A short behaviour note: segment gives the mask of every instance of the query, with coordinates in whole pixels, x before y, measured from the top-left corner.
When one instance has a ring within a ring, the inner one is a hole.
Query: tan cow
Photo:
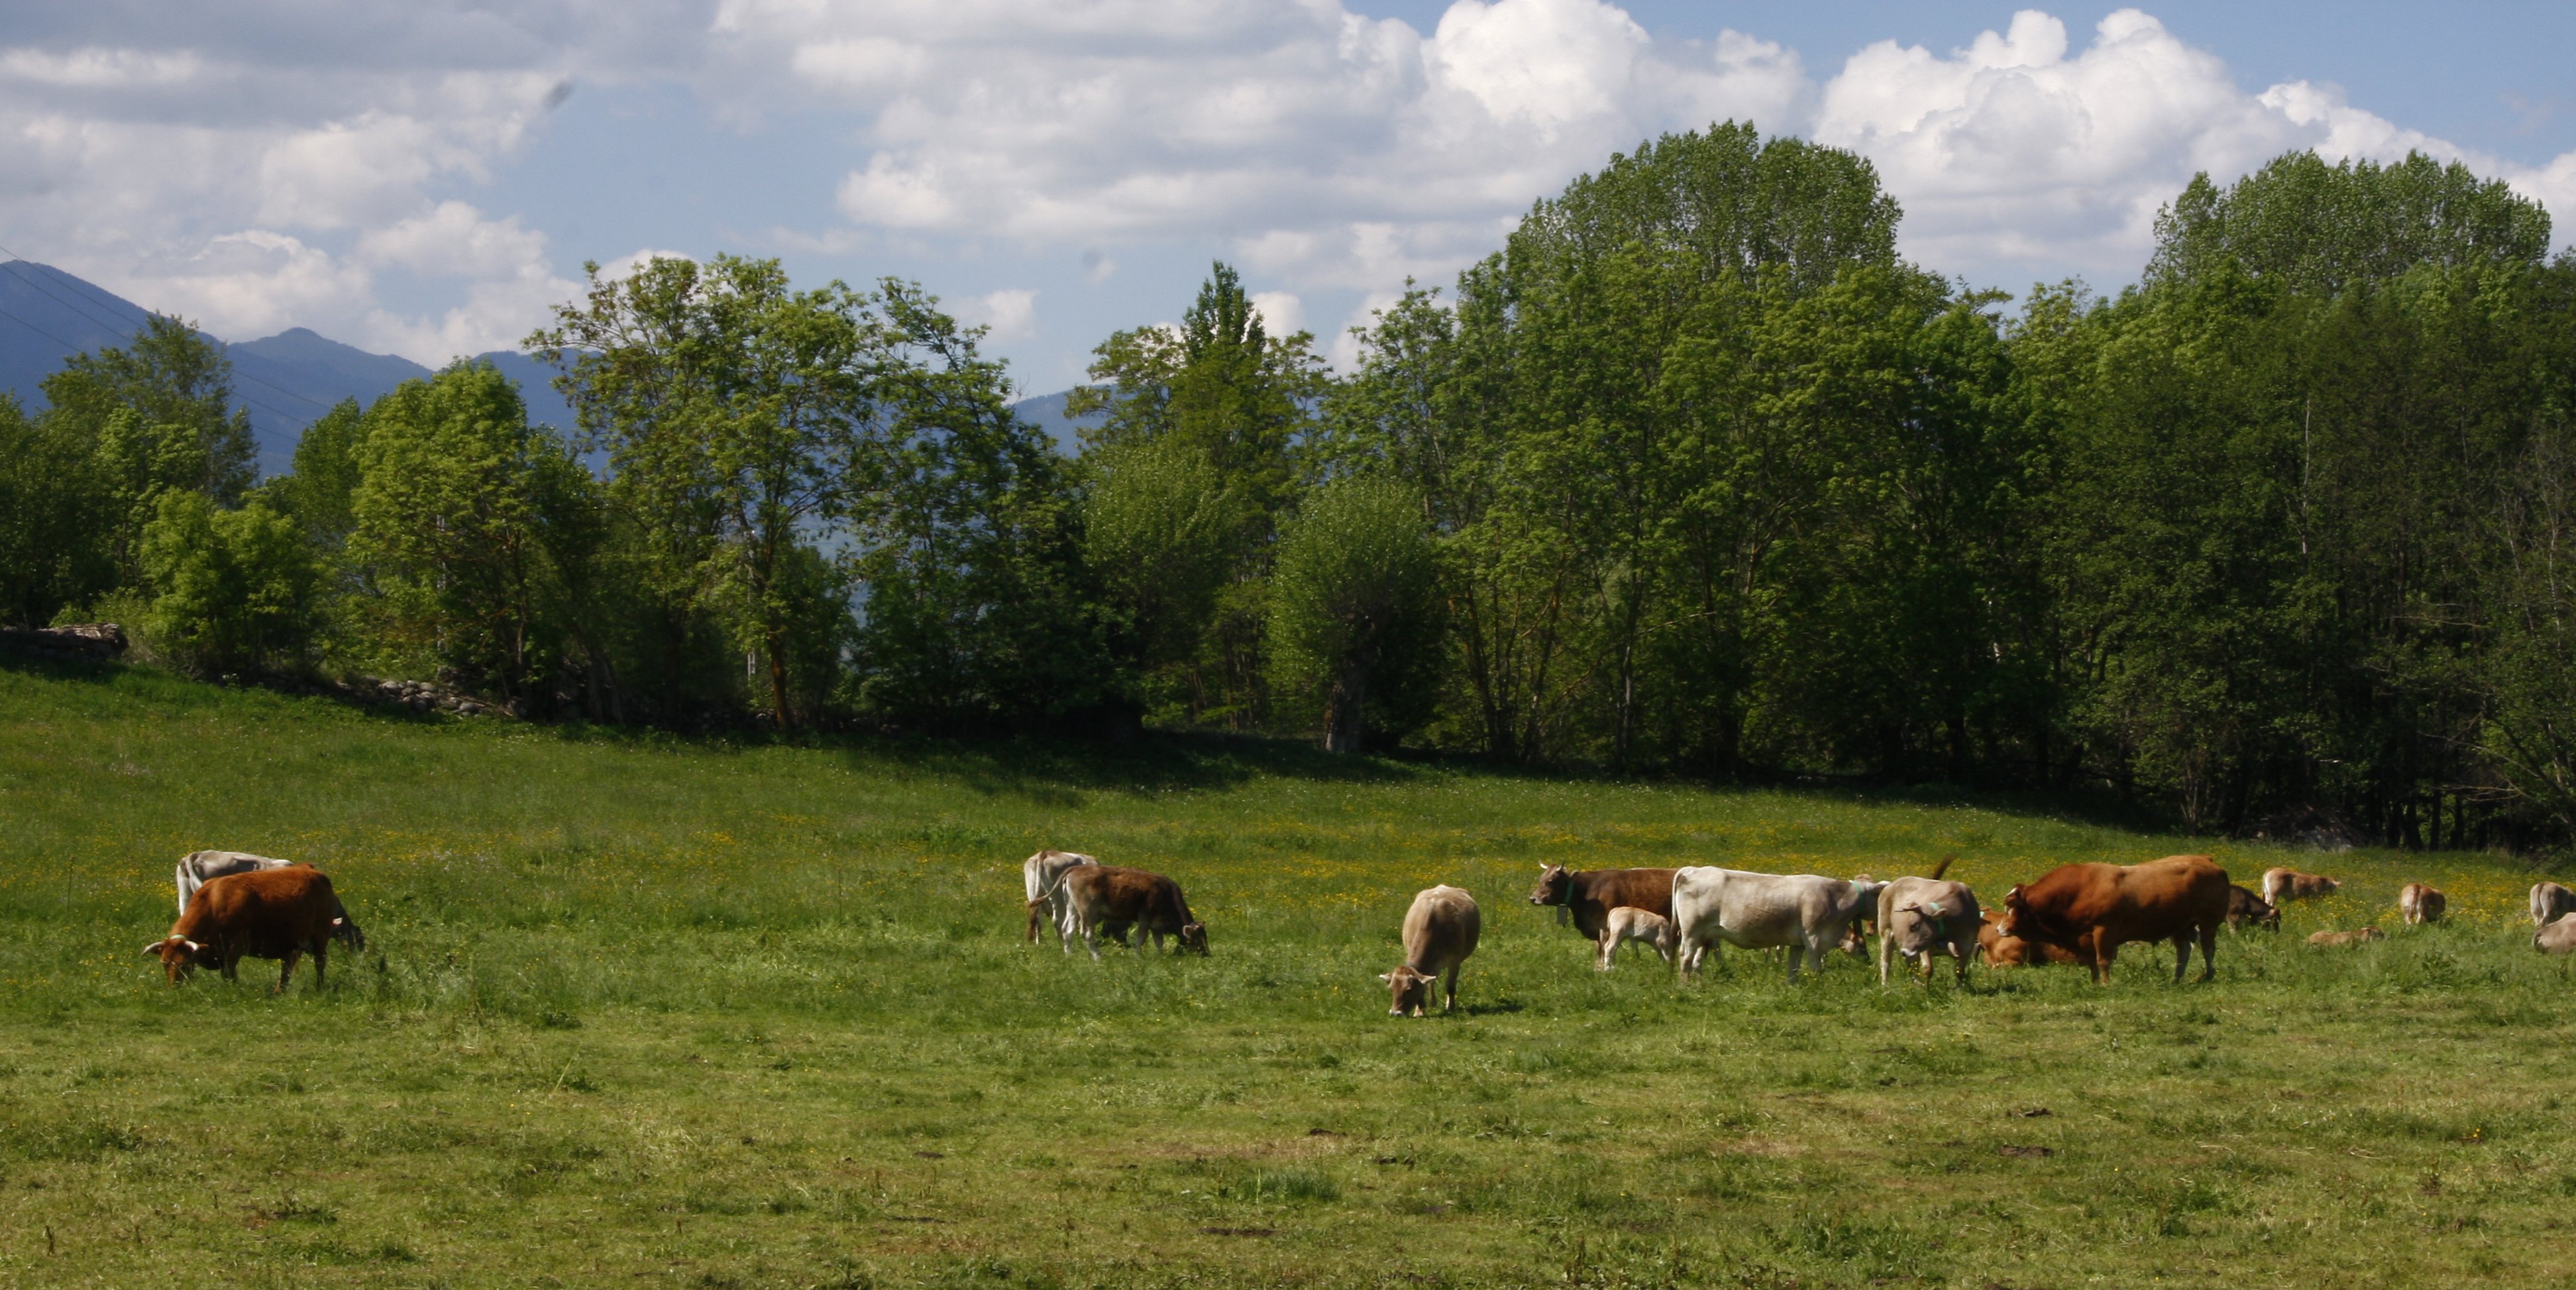
[[[2534,885],[2530,890],[2530,908],[2535,927],[2545,927],[2570,914],[2576,914],[2576,892],[2556,882],[2544,881]]]
[[[1904,876],[1886,882],[1878,892],[1877,917],[1880,933],[1878,962],[1882,986],[1889,984],[1892,956],[1900,955],[1928,981],[1934,956],[1947,955],[1955,959],[1955,981],[1963,986],[1972,952],[1979,946],[1983,914],[1974,892],[1964,883],[1940,878],[1950,862],[1944,859],[1931,877]]]
[[[2444,893],[2428,885],[2420,883],[2408,883],[2401,890],[2399,901],[2403,919],[2407,925],[2419,925],[2441,921],[2445,914],[2447,903]]]
[[[1666,963],[1671,961],[1674,943],[1672,926],[1669,919],[1646,910],[1624,906],[1610,910],[1601,941],[1601,953],[1597,968],[1603,971],[1611,970],[1616,949],[1624,941],[1637,941],[1650,945]]]
[[[2013,966],[2069,965],[2082,963],[2082,959],[2074,950],[2042,941],[2028,940],[2003,934],[1999,927],[2004,911],[1982,911],[1978,939],[1982,963],[1989,968]]]
[[[2550,954],[2565,954],[2576,953],[2576,917],[2562,917],[2536,930],[2534,937],[2534,948],[2540,952]]]
[[[1379,979],[1391,989],[1391,1016],[1423,1017],[1432,984],[1445,980],[1444,1012],[1454,1010],[1460,969],[1477,947],[1481,928],[1481,912],[1470,892],[1443,884],[1419,892],[1406,913],[1401,931],[1406,961]]]
[[[2265,901],[2276,907],[2285,905],[2291,901],[2316,899],[2331,895],[2339,890],[2339,881],[2331,877],[2309,874],[2285,867],[2276,867],[2265,870],[2262,880],[2262,894]]]
[[[2354,930],[2342,931],[2321,931],[2311,935],[2307,942],[2310,946],[2325,947],[2336,947],[2349,946],[2384,939],[2384,933],[2374,926]]]

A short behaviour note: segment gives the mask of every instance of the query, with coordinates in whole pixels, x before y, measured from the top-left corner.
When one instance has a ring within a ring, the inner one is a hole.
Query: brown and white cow
[[[1981,911],[1981,924],[1977,935],[1982,963],[1989,968],[2012,966],[2071,965],[2082,961],[2075,951],[2065,947],[2003,935],[1998,927],[2004,913],[1999,910]]]
[[[2444,893],[2428,885],[2420,883],[2408,883],[2400,890],[2399,903],[2404,922],[2409,925],[2419,925],[2441,921],[2446,912],[2447,902]]]
[[[1094,864],[1065,868],[1050,891],[1031,903],[1034,907],[1049,900],[1057,888],[1064,893],[1071,933],[1084,939],[1094,959],[1099,959],[1099,938],[1105,933],[1125,947],[1130,928],[1140,932],[1133,948],[1141,949],[1148,934],[1159,952],[1167,935],[1176,938],[1176,951],[1209,952],[1205,927],[1193,916],[1178,884],[1168,877],[1140,869]],[[1068,938],[1064,948],[1069,956],[1071,942]]]
[[[2205,965],[2199,980],[2213,979],[2216,935],[2225,920],[2229,885],[2226,873],[2207,856],[2173,856],[2128,867],[2097,863],[2060,866],[2029,884],[2015,886],[2004,899],[2005,915],[1998,928],[2002,934],[2071,948],[2092,969],[2096,983],[2109,982],[2118,946],[2134,942],[2172,941],[2177,949],[2175,980],[2180,983],[2188,964],[2192,942],[2198,940]]]
[[[1445,979],[1444,1013],[1455,1008],[1459,970],[1476,948],[1481,932],[1481,911],[1470,893],[1452,886],[1440,885],[1418,892],[1403,921],[1401,930],[1405,961],[1390,973],[1379,976],[1391,989],[1390,1016],[1424,1017],[1431,985]]]
[[[1889,984],[1892,955],[1900,955],[1928,981],[1934,956],[1947,955],[1955,959],[1955,981],[1964,986],[1969,961],[1979,945],[1982,911],[1974,893],[1966,884],[1940,877],[1950,863],[1945,858],[1930,877],[1906,876],[1887,881],[1878,893],[1877,916],[1880,932],[1878,963],[1882,986]]]
[[[1602,971],[1611,970],[1616,949],[1624,941],[1641,941],[1654,949],[1663,960],[1671,962],[1675,940],[1671,921],[1649,911],[1629,906],[1611,909],[1601,944],[1601,956],[1597,966]]]
[[[2265,871],[2262,878],[2262,895],[2267,902],[2279,908],[2292,901],[2317,899],[2336,893],[2339,889],[2339,880],[2321,875],[2310,874],[2284,867],[2273,867]]]
[[[1624,907],[1639,909],[1670,919],[1672,868],[1644,868],[1573,871],[1560,866],[1543,864],[1540,880],[1528,898],[1531,905],[1556,907],[1561,925],[1569,915],[1576,929],[1595,944],[1597,954],[1607,951],[1609,944],[1605,939],[1611,910]]]
[[[2227,925],[2232,929],[2239,929],[2248,924],[2259,926],[2272,931],[2280,930],[2281,916],[2278,908],[2243,886],[2231,884],[2229,888],[2229,901],[2226,918]]]
[[[2321,931],[2311,935],[2307,942],[2310,946],[2323,947],[2344,947],[2384,939],[2384,933],[2374,926],[2354,930],[2336,931]]]
[[[316,988],[324,986],[328,943],[353,925],[326,875],[307,865],[292,865],[220,876],[202,886],[166,937],[143,948],[144,956],[160,958],[171,983],[178,986],[197,966],[215,967],[227,981],[236,979],[236,965],[244,956],[282,960],[278,991],[286,988],[300,955],[312,955]]]
[[[2530,910],[2536,928],[2545,927],[2571,914],[2576,914],[2576,892],[2556,882],[2544,881],[2534,885],[2530,890]]]
[[[1042,916],[1055,926],[1060,945],[1069,945],[1070,933],[1067,921],[1062,890],[1056,886],[1056,879],[1068,868],[1098,864],[1090,855],[1042,848],[1023,863],[1025,899],[1028,903],[1027,942],[1037,943]]]

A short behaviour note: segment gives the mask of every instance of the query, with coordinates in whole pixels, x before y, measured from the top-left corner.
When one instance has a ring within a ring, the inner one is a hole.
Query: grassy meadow
[[[198,686],[146,671],[0,665],[0,1286],[2006,1286],[2560,1286],[2576,1284],[2576,1086],[2569,963],[2532,953],[2522,894],[2536,875],[2502,856],[2307,853],[2157,835],[1955,797],[1731,792],[1318,755],[1270,744],[1154,738],[1123,748],[883,742],[748,745],[364,714],[325,701]],[[2169,950],[2134,946],[2107,989],[2060,968],[1886,989],[1849,958],[1791,989],[1774,959],[1735,953],[1690,989],[1633,946],[1609,975],[1525,896],[1538,866],[1718,863],[1778,871],[1921,873],[1943,854],[1986,896],[2065,860],[2130,860],[2208,849],[2243,882],[2284,860],[2344,877],[2342,896],[2289,911],[2283,934],[2223,935],[2216,983],[2174,988]],[[137,951],[170,925],[172,861],[201,846],[277,854],[326,866],[371,944],[277,997],[265,961],[173,990]],[[1018,862],[1043,844],[1173,873],[1211,930],[1212,957],[1068,956],[1023,944]],[[1438,880],[1472,889],[1487,923],[1454,1017],[1391,1021],[1380,984],[1410,894]],[[2449,892],[2451,925],[2403,929],[2394,894],[2419,878]],[[2373,923],[2391,939],[2345,952],[2306,948],[2308,932]]]

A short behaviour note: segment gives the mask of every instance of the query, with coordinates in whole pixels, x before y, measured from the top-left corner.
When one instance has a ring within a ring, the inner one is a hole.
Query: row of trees
[[[2444,846],[2576,837],[2576,644],[2567,633],[2576,515],[2576,262],[2549,259],[2546,214],[2500,185],[2419,157],[2387,167],[2292,155],[2225,189],[2198,179],[2169,206],[2141,284],[2105,300],[2074,284],[2036,290],[2018,312],[1897,257],[1898,210],[1860,157],[1731,125],[1654,141],[1534,207],[1504,247],[1444,290],[1413,289],[1362,332],[1355,370],[1330,373],[1307,335],[1271,336],[1233,272],[1219,264],[1179,326],[1113,334],[1068,409],[1091,425],[1070,458],[1010,414],[1006,376],[913,285],[793,291],[774,262],[655,260],[567,305],[530,344],[557,364],[580,425],[531,428],[507,380],[468,364],[315,424],[287,476],[255,485],[218,354],[176,323],[64,368],[36,419],[0,410],[0,614],[32,621],[129,597],[166,653],[208,671],[320,667],[440,675],[535,711],[689,725],[754,717],[784,726],[856,720],[939,728],[1148,722],[1311,734],[1335,750],[1404,742],[1526,763],[1597,762],[1728,779],[1821,774],[2120,792],[2169,805],[2196,829],[2249,829],[2292,810],[2329,811],[2377,839]]]

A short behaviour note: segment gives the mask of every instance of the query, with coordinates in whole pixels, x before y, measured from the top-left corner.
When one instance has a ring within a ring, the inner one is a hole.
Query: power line
[[[16,272],[12,275],[29,284],[55,301],[75,310],[93,322],[98,323],[130,344],[134,333],[125,330],[120,322],[103,319],[50,290],[41,279],[22,272]],[[307,395],[285,389],[249,373],[236,370],[235,374],[245,380],[284,396],[328,411],[331,405]],[[0,255],[9,256],[8,266],[36,263],[0,245]],[[92,296],[112,311],[119,302],[103,297]],[[86,284],[68,274],[62,275],[68,282]],[[255,403],[276,415],[287,415]],[[313,417],[307,417],[304,424],[309,425]],[[244,402],[252,402],[244,396]]]
[[[0,309],[0,317],[16,322],[33,332],[74,353],[86,352],[83,347],[67,341],[4,309]],[[305,418],[299,421],[293,414],[287,413],[236,392],[236,396],[243,402],[294,424],[293,428],[300,432],[309,427],[315,418]]]

